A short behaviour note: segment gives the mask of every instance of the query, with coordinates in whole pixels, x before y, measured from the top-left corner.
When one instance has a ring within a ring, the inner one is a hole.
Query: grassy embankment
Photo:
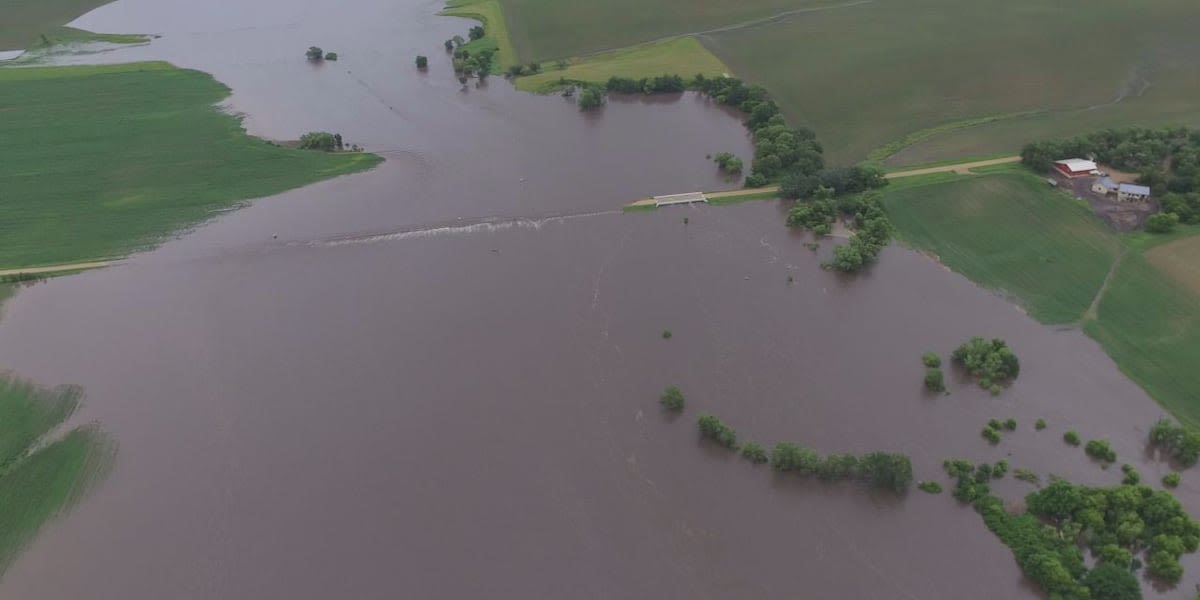
[[[634,78],[651,77],[667,74],[678,74],[688,77],[699,74],[714,78],[730,72],[721,61],[694,38],[683,37],[670,40],[569,60],[565,69],[560,69],[551,63],[546,63],[541,74],[520,77],[515,80],[516,89],[542,93],[553,91],[559,88],[561,79],[571,82],[603,83],[613,76]]]
[[[69,263],[116,257],[153,245],[172,232],[207,219],[217,211],[246,199],[268,196],[326,178],[371,168],[382,159],[370,154],[330,154],[289,149],[246,135],[238,119],[214,107],[230,90],[206,74],[159,62],[104,66],[0,69],[0,104],[6,111],[0,126],[0,186],[6,198],[0,205],[0,269]]]
[[[450,0],[440,15],[453,16],[478,20],[485,29],[485,36],[477,40],[472,40],[462,47],[474,55],[483,50],[493,50],[496,54],[493,66],[494,73],[501,73],[508,67],[520,62],[511,41],[506,22],[498,0]],[[465,30],[462,35],[466,37]]]
[[[0,50],[34,49],[57,43],[98,42],[121,43],[136,43],[145,41],[147,37],[139,35],[98,34],[63,26],[78,17],[113,0],[0,0],[0,46]]]
[[[1200,425],[1200,405],[1196,394],[1200,387],[1200,373],[1193,367],[1200,362],[1200,293],[1196,293],[1197,277],[1193,266],[1200,261],[1200,238],[1187,238],[1156,246],[1143,234],[1122,237],[1108,229],[1078,200],[1049,187],[1037,177],[1014,166],[989,168],[993,173],[941,182],[897,186],[886,191],[885,206],[902,239],[914,246],[937,254],[946,265],[984,286],[1009,294],[1033,316],[1046,323],[1078,323],[1112,356],[1120,369],[1181,420]]]
[[[46,522],[65,511],[107,472],[115,447],[94,425],[83,426],[56,437],[54,432],[78,407],[82,391],[72,387],[44,389],[8,378],[0,378],[0,460],[0,573],[4,570]]]
[[[1191,42],[1200,22],[1193,0],[1165,0],[1148,5],[1117,0],[1068,0],[1050,4],[1037,0],[985,4],[940,0],[855,3],[760,0],[724,4],[709,0],[661,0],[645,6],[628,0],[601,3],[572,0],[499,0],[516,48],[525,60],[550,61],[692,33],[740,78],[767,86],[791,122],[815,128],[832,162],[845,163],[895,154],[894,165],[934,162],[950,158],[1016,152],[1025,141],[1059,133],[1125,125],[1200,122],[1200,106],[1192,100],[1200,89],[1200,46]],[[755,26],[737,27],[775,14],[820,7],[827,9],[793,14]]]

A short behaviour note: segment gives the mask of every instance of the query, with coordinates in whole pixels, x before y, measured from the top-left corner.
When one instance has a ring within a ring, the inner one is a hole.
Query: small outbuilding
[[[1118,189],[1118,185],[1112,181],[1112,179],[1108,177],[1102,177],[1093,182],[1091,187],[1092,191],[1098,194],[1105,195],[1116,193]]]
[[[1151,193],[1149,187],[1131,184],[1123,183],[1118,185],[1117,194],[1118,201],[1135,201],[1140,202],[1145,201],[1149,198]]]
[[[1089,160],[1074,158],[1055,161],[1054,168],[1068,178],[1073,178],[1097,174],[1098,170],[1097,164]]]

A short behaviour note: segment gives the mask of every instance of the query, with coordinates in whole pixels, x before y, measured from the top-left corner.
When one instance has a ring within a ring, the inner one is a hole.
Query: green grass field
[[[935,252],[944,264],[986,287],[996,289],[1015,298],[1034,317],[1046,323],[1068,323],[1078,321],[1092,303],[1122,245],[1084,206],[1025,173],[1004,173],[985,176],[967,177],[926,185],[904,185],[885,194],[885,205],[902,238],[913,246]]]
[[[66,510],[103,476],[111,462],[114,446],[94,425],[78,428],[52,440],[51,432],[65,421],[78,406],[81,395],[79,388],[42,389],[27,383],[0,377],[0,459],[0,573],[4,570],[47,521]]]
[[[518,89],[537,92],[548,92],[558,88],[560,81],[603,83],[613,76],[637,78],[686,73],[689,78],[697,73],[716,78],[730,71],[725,65],[694,38],[684,37],[662,42],[629,48],[572,60],[565,69],[556,69],[551,62],[546,64],[541,74],[518,77],[514,82]]]
[[[473,54],[485,49],[491,49],[497,51],[493,70],[501,72],[509,66],[520,62],[512,44],[510,35],[498,0],[451,0],[440,14],[447,16],[454,16],[479,20],[485,30],[485,37],[478,40],[471,40],[464,48]],[[459,35],[467,36],[465,32]]]
[[[13,50],[29,48],[37,43],[41,34],[61,34],[60,27],[97,7],[107,4],[113,0],[0,0],[0,50]]]
[[[1085,331],[1098,341],[1116,362],[1120,369],[1181,420],[1200,426],[1200,371],[1196,367],[1200,362],[1200,297],[1153,266],[1141,255],[1133,253],[1125,257],[1107,292],[1100,302],[1098,319],[1087,322]]]
[[[1200,237],[1149,237],[1145,234],[1120,236],[1106,227],[1080,201],[1047,186],[1040,178],[1009,165],[991,174],[914,184],[901,180],[887,190],[884,202],[902,240],[919,249],[935,252],[943,263],[981,285],[1006,292],[1043,323],[1083,323],[1084,330],[1101,344],[1120,369],[1181,420],[1200,425],[1200,373],[1194,366],[1200,363],[1200,293],[1190,291],[1189,285],[1200,285],[1194,265],[1200,260]],[[1087,313],[1119,253],[1122,257],[1092,315]]]
[[[546,60],[615,49],[672,36],[709,31],[698,38],[738,77],[768,87],[791,122],[814,127],[834,162],[849,162],[901,153],[889,164],[910,164],[1015,151],[1028,139],[1130,124],[1197,123],[1200,119],[1200,46],[1192,41],[1200,27],[1200,13],[1192,0],[1159,0],[1150,4],[1118,0],[1016,0],[1000,3],[966,3],[955,0],[877,0],[866,2],[751,0],[737,3],[679,0],[587,2],[580,0],[500,0],[516,51],[527,60]],[[771,15],[814,8],[772,20],[760,22]],[[1124,94],[1123,102],[1102,107]]]
[[[288,149],[246,135],[238,120],[214,107],[230,90],[203,73],[180,69],[161,62],[94,67],[0,68],[0,104],[6,117],[0,121],[0,186],[5,198],[0,204],[0,268],[67,263],[119,256],[154,245],[166,235],[209,218],[218,210],[243,200],[272,195],[326,178],[371,168],[382,159],[370,154],[332,154]]]

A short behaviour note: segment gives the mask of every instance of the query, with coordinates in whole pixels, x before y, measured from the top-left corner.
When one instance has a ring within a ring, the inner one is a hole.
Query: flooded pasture
[[[440,3],[373,0],[350,2],[119,0],[75,24],[93,30],[163,34],[155,43],[79,60],[158,59],[210,72],[235,90],[229,107],[245,114],[250,132],[282,140],[323,128],[389,157],[378,169],[258,201],[119,266],[33,285],[8,302],[0,326],[0,365],[41,383],[81,383],[89,394],[78,420],[97,420],[121,444],[116,470],[94,495],[45,530],[0,582],[0,596],[16,598],[462,598],[466,597],[723,598],[1037,598],[1037,593],[977,515],[945,494],[896,496],[859,487],[781,477],[698,440],[693,421],[700,412],[715,412],[748,440],[800,442],[824,452],[902,451],[912,455],[916,479],[942,479],[942,458],[1008,459],[1013,465],[1092,484],[1116,484],[1121,478],[1060,441],[1064,429],[1104,438],[1150,482],[1168,471],[1145,451],[1145,432],[1162,411],[1083,333],[1040,326],[1004,300],[916,253],[894,246],[863,276],[847,278],[819,269],[833,242],[812,253],[783,224],[783,208],[772,202],[620,214],[619,206],[640,196],[728,186],[704,154],[751,152],[738,118],[689,93],[668,102],[613,101],[598,115],[582,115],[566,99],[518,94],[501,78],[464,89],[451,74],[440,42],[470,27],[467,21],[433,16]],[[1022,359],[1021,379],[997,398],[954,376],[949,397],[924,393],[920,355],[931,348],[945,354],[971,335],[1004,336]],[[992,417],[1016,417],[1021,427],[989,447],[978,431]],[[672,383],[682,388],[689,406],[680,418],[663,415],[656,397]],[[338,52],[342,60],[315,67],[302,58],[310,43]],[[1200,513],[1199,489],[1186,474],[1178,495],[1194,514]],[[1032,488],[1010,478],[995,485],[1001,495],[1014,498]],[[432,58],[428,75],[411,68],[417,52]],[[1185,583],[1200,573],[1195,557],[1185,560]],[[1161,597],[1187,597],[1188,582]]]

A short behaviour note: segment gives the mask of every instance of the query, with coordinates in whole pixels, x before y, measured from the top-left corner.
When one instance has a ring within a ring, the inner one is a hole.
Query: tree
[[[1035,424],[1035,429],[1040,431],[1046,428],[1046,423],[1044,419],[1038,418]]]
[[[478,25],[470,28],[469,33],[469,37],[472,41],[482,39],[485,35],[485,31],[483,27]]]
[[[324,59],[328,61],[336,61],[338,60],[338,56],[336,52],[329,52],[325,54]]]
[[[929,368],[937,368],[941,366],[941,358],[935,351],[927,351],[922,356],[922,361],[925,366]]]
[[[542,68],[540,63],[530,62],[527,68],[530,72],[536,74],[541,72]]]
[[[509,77],[516,77],[520,76],[524,74],[524,67],[521,65],[511,65],[506,72]]]
[[[1180,482],[1181,477],[1179,473],[1175,472],[1171,472],[1164,476],[1162,480],[1163,485],[1167,487],[1173,488],[1177,487]]]
[[[306,57],[311,61],[322,61],[325,55],[323,51],[320,47],[310,46],[306,53]]]
[[[698,419],[698,426],[702,435],[727,448],[736,449],[737,445],[737,436],[733,429],[726,425],[716,417],[710,414],[702,414]]]
[[[1158,213],[1149,217],[1146,221],[1145,226],[1145,230],[1151,233],[1162,234],[1169,233],[1174,230],[1175,226],[1179,223],[1180,219],[1178,215],[1174,213]]]
[[[444,43],[445,51],[450,52],[454,50],[455,44],[452,39],[447,39]]]
[[[427,69],[428,65],[428,57],[421,55],[417,55],[415,61],[416,67],[421,70]]]
[[[942,369],[935,367],[927,368],[924,378],[924,383],[927,389],[936,392],[944,392],[945,390],[944,375]]]
[[[1081,440],[1077,432],[1073,430],[1069,430],[1063,434],[1063,438],[1065,442],[1073,446],[1080,446]]]
[[[327,132],[319,132],[309,132],[302,135],[299,142],[299,148],[326,151],[332,151],[336,149],[338,145],[338,137],[334,134]]]
[[[766,452],[760,444],[751,441],[743,444],[741,452],[743,457],[755,464],[760,464],[768,462],[768,458]]]
[[[603,91],[596,87],[589,86],[584,88],[583,92],[579,95],[578,104],[581,110],[593,110],[600,107],[604,104],[605,100]]]
[[[716,162],[720,170],[732,173],[742,172],[743,164],[742,160],[733,154],[728,152],[722,152],[714,157],[714,162]]]
[[[669,386],[663,393],[660,398],[660,402],[665,408],[676,411],[683,410],[685,403],[685,399],[680,390],[677,386]]]
[[[1092,569],[1084,579],[1084,584],[1088,589],[1093,600],[1141,600],[1142,596],[1141,589],[1136,577],[1127,569],[1111,563],[1104,562]]]
[[[771,466],[776,470],[785,472],[794,471],[806,476],[815,474],[820,461],[819,457],[815,451],[790,442],[778,442],[771,455]]]

